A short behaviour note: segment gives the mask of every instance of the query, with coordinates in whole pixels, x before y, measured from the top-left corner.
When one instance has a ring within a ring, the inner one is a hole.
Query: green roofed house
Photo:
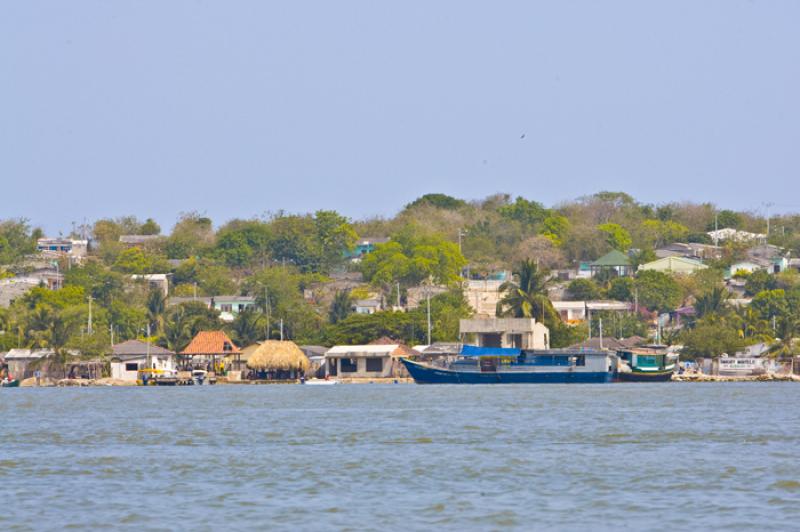
[[[627,255],[617,250],[613,250],[590,264],[591,272],[592,277],[603,271],[614,270],[618,276],[629,276],[633,274],[633,270],[630,259]]]
[[[638,270],[642,271],[651,270],[666,273],[690,274],[702,269],[706,269],[709,267],[699,261],[687,258],[676,256],[670,256],[640,265]]]

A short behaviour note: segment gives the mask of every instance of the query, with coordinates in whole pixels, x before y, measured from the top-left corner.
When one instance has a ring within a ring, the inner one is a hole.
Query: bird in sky
[[[524,139],[526,136],[526,135],[524,132],[520,137],[520,139]]]

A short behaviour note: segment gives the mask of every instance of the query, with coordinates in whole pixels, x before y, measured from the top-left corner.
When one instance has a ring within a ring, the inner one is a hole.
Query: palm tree
[[[518,271],[513,272],[518,281],[506,281],[500,287],[500,292],[504,294],[498,303],[496,312],[498,316],[505,316],[523,318],[539,318],[543,322],[553,323],[558,316],[548,297],[548,287],[552,284],[547,271],[539,269],[538,265],[530,259],[525,259],[520,265]]]
[[[183,306],[178,306],[170,314],[163,327],[163,340],[167,348],[177,353],[183,349],[190,342],[192,324]]]
[[[758,311],[749,306],[741,308],[733,317],[735,319],[742,338],[746,339],[750,338],[769,343],[772,339],[772,334],[771,327],[768,321],[763,319]]]
[[[334,297],[329,314],[330,323],[335,324],[347,317],[352,311],[352,304],[349,290],[345,290],[343,291],[337,291]]]
[[[264,326],[263,322],[265,318],[263,314],[255,310],[251,307],[248,307],[238,314],[232,325],[233,339],[241,346],[245,346],[253,344],[264,336]]]
[[[800,331],[800,322],[796,318],[786,317],[777,322],[776,338],[774,342],[769,348],[768,353],[772,356],[779,358],[783,358],[795,354],[796,349],[794,345]]]
[[[158,289],[152,289],[148,295],[146,305],[148,316],[148,320],[151,325],[153,334],[157,334],[163,326],[163,315],[166,309],[166,300],[162,291]]]
[[[697,319],[710,315],[722,315],[727,309],[726,304],[730,297],[730,293],[724,287],[714,286],[712,289],[697,297],[694,307]]]

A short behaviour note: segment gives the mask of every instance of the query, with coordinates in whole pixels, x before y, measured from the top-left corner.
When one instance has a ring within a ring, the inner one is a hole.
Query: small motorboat
[[[308,385],[313,385],[317,386],[322,385],[333,385],[338,384],[338,381],[334,380],[318,379],[311,379],[303,382],[303,384]]]
[[[17,379],[12,379],[4,378],[0,383],[0,387],[19,387],[20,383],[21,382]]]

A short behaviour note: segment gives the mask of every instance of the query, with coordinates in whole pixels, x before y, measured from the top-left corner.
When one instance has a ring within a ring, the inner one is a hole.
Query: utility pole
[[[598,318],[599,334],[600,348],[602,351],[603,347],[603,329],[602,318]]]
[[[268,288],[266,286],[264,287],[265,303],[264,308],[267,319],[266,330],[266,339],[269,340],[270,338],[270,323],[271,319],[270,312],[271,308],[268,295]]]
[[[150,369],[151,365],[150,356],[150,341],[151,329],[149,321],[146,326],[146,332],[147,336],[146,343],[146,369]]]
[[[718,229],[719,231],[718,224],[718,212],[715,211],[715,224],[714,243],[715,247],[718,247]]]
[[[114,334],[113,323],[111,323],[109,324],[110,334],[110,341],[112,348],[114,344]]]
[[[284,331],[283,322],[283,318],[281,318],[280,323],[280,340],[283,341],[284,339]]]
[[[89,303],[89,312],[88,316],[87,333],[91,335],[93,333],[92,322],[92,305],[93,297],[91,296],[90,295],[88,299]]]
[[[770,208],[775,205],[774,204],[773,202],[768,202],[764,204],[764,205],[766,209],[766,214],[767,230],[766,234],[767,244],[770,234]]]
[[[197,282],[194,282],[193,285],[193,300],[196,301],[197,299]]]
[[[396,283],[397,293],[397,304],[398,310],[401,306],[400,285],[399,281]]]
[[[431,345],[431,331],[432,327],[431,322],[431,318],[430,295],[430,288],[429,284],[426,288],[427,310],[427,341],[428,345]]]

